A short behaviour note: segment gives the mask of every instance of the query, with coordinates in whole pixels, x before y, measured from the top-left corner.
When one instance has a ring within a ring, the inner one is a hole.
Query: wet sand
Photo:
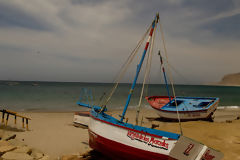
[[[17,125],[14,124],[14,120],[10,117],[8,126],[5,130],[16,133],[18,139],[23,140],[26,144],[39,150],[45,153],[51,157],[51,159],[55,159],[64,155],[69,155],[74,154],[79,155],[91,150],[88,145],[88,129],[77,128],[72,125],[74,112],[60,113],[27,112],[25,113],[20,113],[33,119],[29,123],[29,127],[30,131],[21,130],[21,121],[19,118]],[[221,151],[224,153],[224,160],[240,160],[240,120],[233,120],[240,115],[240,110],[236,109],[230,109],[228,110],[223,109],[215,111],[215,122],[201,121],[196,121],[182,122],[183,135],[203,143],[208,146]],[[157,126],[155,129],[179,133],[179,122],[167,122],[159,121],[158,116],[154,110],[150,109],[145,109],[140,112],[140,119],[143,118],[142,125],[148,127]],[[128,110],[126,115],[129,123],[135,123],[135,119],[136,111],[132,110]],[[122,111],[118,110],[110,111],[108,113],[118,118]]]

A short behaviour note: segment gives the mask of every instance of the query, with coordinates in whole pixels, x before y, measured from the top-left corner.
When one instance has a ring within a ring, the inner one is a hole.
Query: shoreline
[[[83,107],[79,107],[76,109],[72,110],[54,109],[50,110],[42,109],[43,110],[39,109],[34,109],[18,110],[14,110],[14,112],[25,113],[72,113],[80,111],[86,111],[90,110],[90,109]],[[240,106],[235,105],[233,106],[219,106],[218,105],[217,110],[240,110]],[[109,107],[108,110],[110,111],[114,111],[123,110],[123,107],[113,108],[115,107]],[[143,110],[152,110],[154,109],[149,106],[144,107],[146,106],[142,107]],[[136,110],[136,106],[130,106],[128,110]],[[13,110],[14,109],[10,109],[8,110]],[[7,110],[9,109],[5,109]]]

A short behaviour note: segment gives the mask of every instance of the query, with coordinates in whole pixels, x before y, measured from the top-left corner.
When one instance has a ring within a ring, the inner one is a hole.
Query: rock
[[[13,152],[20,153],[31,154],[32,151],[31,148],[30,148],[27,146],[19,146],[18,148],[13,151]]]
[[[232,123],[232,121],[237,120],[237,115],[229,114],[228,116],[227,114],[225,115],[216,116],[214,119],[214,122],[221,122]]]
[[[32,149],[32,151],[31,155],[33,158],[38,160],[39,159],[43,158],[44,156],[45,155],[41,152],[36,150],[37,149]]]
[[[231,74],[225,75],[219,83],[219,84],[226,85],[240,85],[240,73],[235,73]]]
[[[7,141],[1,140],[0,140],[0,146],[7,146],[11,144]]]
[[[6,131],[1,130],[0,131],[0,138],[1,140],[3,136],[5,132]]]
[[[226,120],[226,123],[232,123],[232,120]]]
[[[21,141],[17,139],[11,139],[6,142],[9,142],[11,145],[16,146],[26,146],[26,144],[25,144]]]
[[[38,160],[50,160],[50,157],[46,155],[41,158]]]
[[[12,150],[16,149],[16,146],[8,145],[6,146],[0,146],[0,154],[2,154],[6,152],[12,151]]]
[[[152,124],[151,128],[154,129],[160,126],[157,124]]]
[[[88,158],[87,157],[91,156],[91,151],[87,151],[89,152],[86,152],[80,155],[84,158]]]
[[[76,155],[66,155],[62,156],[61,160],[77,160],[78,156]]]
[[[29,155],[25,153],[10,152],[6,152],[8,153],[5,153],[2,157],[3,160],[34,160],[32,159],[34,158]]]
[[[2,138],[2,140],[6,140],[7,141],[11,139],[14,139],[16,136],[16,134],[10,133],[5,133]]]

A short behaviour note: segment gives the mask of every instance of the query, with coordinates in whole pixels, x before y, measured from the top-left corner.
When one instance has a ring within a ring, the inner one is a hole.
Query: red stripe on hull
[[[129,146],[113,141],[101,136],[96,134],[90,130],[89,131],[89,143],[90,147],[102,153],[108,157],[113,159],[120,160],[126,159],[133,160],[176,160],[166,155],[160,154],[143,150],[139,149]]]

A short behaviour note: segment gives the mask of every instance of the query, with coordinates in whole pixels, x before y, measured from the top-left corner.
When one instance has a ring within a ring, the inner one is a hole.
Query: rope
[[[168,62],[168,67],[169,67],[182,78],[185,82],[189,82],[189,80],[184,76],[174,67],[169,63]],[[162,58],[165,62],[166,59],[163,57]]]
[[[172,75],[168,66],[167,69],[169,73],[170,82],[172,87],[173,96],[175,100],[176,107],[178,119],[180,131],[181,135],[183,135],[182,126],[181,127],[181,122],[178,110],[176,98],[175,91],[173,83],[173,80]],[[165,41],[164,35],[162,30],[162,26],[159,18],[159,22],[160,30],[162,38],[164,50],[166,58],[167,65],[169,66],[167,51]]]
[[[136,116],[136,125],[138,125],[138,121],[140,109],[141,107],[143,94],[145,85],[146,82],[149,77],[150,69],[151,69],[152,53],[153,48],[154,44],[155,34],[157,22],[155,20],[155,26],[151,40],[149,52],[148,50],[148,54],[146,68],[144,77],[144,81],[143,81],[141,93],[138,106]]]
[[[141,39],[138,43],[137,45],[131,53],[127,60],[122,66],[120,70],[120,72],[116,77],[114,81],[115,84],[110,92],[108,97],[106,97],[106,102],[101,105],[102,107],[101,111],[103,111],[110,100],[115,91],[119,84],[119,82],[122,78],[124,74],[125,74],[127,69],[133,60],[136,55],[136,54],[138,51],[144,40],[151,28],[151,26],[149,26],[149,27]]]

